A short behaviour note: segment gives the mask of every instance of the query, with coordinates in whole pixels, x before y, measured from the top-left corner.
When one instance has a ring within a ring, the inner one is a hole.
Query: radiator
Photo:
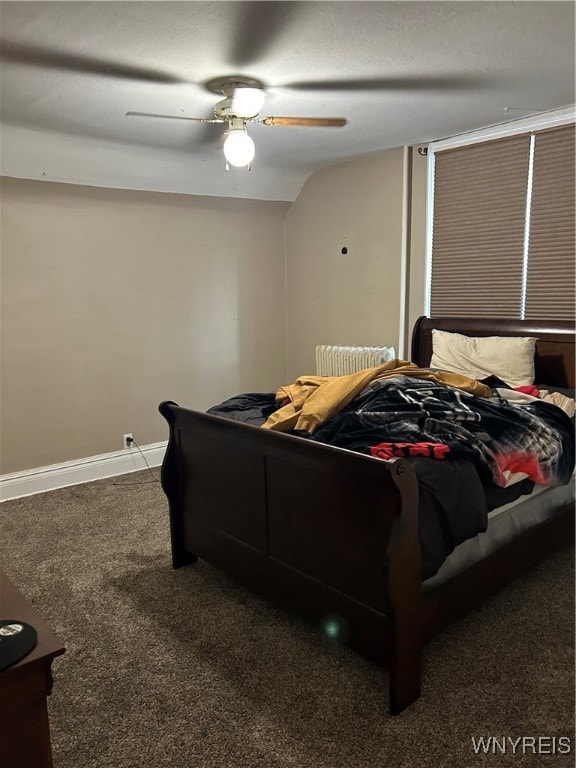
[[[356,372],[371,367],[376,367],[396,356],[394,347],[349,346],[327,345],[318,345],[316,349],[316,374],[324,376],[341,376]]]

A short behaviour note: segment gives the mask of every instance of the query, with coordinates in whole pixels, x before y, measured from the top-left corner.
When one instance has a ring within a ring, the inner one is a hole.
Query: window
[[[575,145],[575,126],[571,126],[535,133],[533,184],[529,228],[528,264],[525,295],[525,318],[530,319],[543,318],[548,319],[575,320],[575,283],[574,279],[575,251],[575,178],[576,168]]]
[[[432,316],[474,316],[575,320],[575,289],[574,270],[575,248],[575,127],[572,123],[459,146],[433,149],[431,160],[433,167],[433,209],[432,214],[428,313]]]

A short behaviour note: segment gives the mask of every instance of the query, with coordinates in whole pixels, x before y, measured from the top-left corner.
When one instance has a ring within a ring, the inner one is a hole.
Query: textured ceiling
[[[574,2],[243,2],[1,2],[1,170],[4,175],[116,187],[281,200],[293,200],[307,177],[317,168],[392,147],[420,143],[575,103],[575,70]],[[231,74],[255,78],[263,82],[267,96],[263,114],[347,117],[345,128],[270,127],[251,123],[248,129],[257,146],[252,170],[234,169],[227,173],[220,145],[223,126],[182,121],[125,117],[128,110],[208,118],[219,98],[204,86],[210,79]]]

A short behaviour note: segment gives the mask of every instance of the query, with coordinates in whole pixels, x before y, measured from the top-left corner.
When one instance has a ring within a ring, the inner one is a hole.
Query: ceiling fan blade
[[[126,112],[126,116],[141,117],[155,118],[177,120],[193,121],[203,123],[222,123],[226,121],[215,118],[208,119],[206,118],[199,118],[180,115],[170,115],[133,111]]]
[[[221,127],[219,130],[215,130],[210,124],[205,124],[195,134],[193,141],[194,147],[204,147],[208,149],[222,149],[228,130],[223,130]]]
[[[194,146],[202,145],[208,147],[216,147],[221,148],[223,139],[219,135],[215,133],[212,124],[221,124],[226,121],[218,119],[210,119],[190,117],[181,115],[168,115],[152,113],[129,111],[125,116],[134,117],[157,118],[162,119],[190,121],[203,124],[200,134],[194,136]]]
[[[0,60],[6,62],[26,65],[46,69],[54,69],[107,77],[113,77],[155,83],[182,83],[182,80],[166,73],[127,64],[113,63],[94,57],[48,49],[43,47],[3,41],[0,50]]]
[[[433,75],[417,76],[393,76],[381,78],[353,79],[349,80],[343,79],[319,81],[306,81],[286,83],[281,87],[306,91],[434,91],[448,90],[458,88],[471,88],[486,85],[486,79],[480,79],[474,75],[460,76],[437,77]]]
[[[235,12],[234,28],[236,29],[235,40],[227,56],[231,64],[237,67],[245,67],[262,59],[266,53],[274,49],[277,38],[284,33],[293,19],[305,9],[306,3],[283,0],[282,2],[257,0],[256,2],[245,0],[241,2],[228,4]]]
[[[347,123],[347,118],[313,118],[307,117],[271,116],[261,120],[264,124],[274,126],[289,126],[312,127],[344,127]]]

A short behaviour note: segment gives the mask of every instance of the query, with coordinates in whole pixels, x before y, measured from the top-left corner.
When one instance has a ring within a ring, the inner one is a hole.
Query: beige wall
[[[404,153],[401,147],[320,170],[309,178],[286,217],[287,301],[287,365],[289,378],[315,370],[315,345],[322,344],[395,345],[398,352],[401,309],[401,274]],[[412,313],[420,314],[423,306],[424,222],[425,203],[420,199],[425,193],[425,161],[415,153],[411,171],[408,175],[408,190],[412,181],[412,217],[408,222],[411,246],[409,258],[414,287],[408,290]],[[341,251],[343,246],[349,250],[345,256]]]
[[[400,321],[400,260],[402,235],[403,149],[396,149],[321,170],[309,178],[294,204],[123,191],[3,178],[1,192],[1,258],[1,473],[5,474],[122,449],[122,434],[132,432],[141,446],[166,439],[168,431],[156,407],[165,398],[199,410],[241,391],[272,391],[295,376],[315,369],[314,348],[317,343],[398,344]],[[410,237],[407,335],[424,306],[426,159],[413,152],[410,164]]]
[[[1,410],[2,474],[122,449],[122,434],[132,432],[141,446],[167,438],[167,429],[157,410],[160,400],[171,399],[194,408],[204,408],[238,392],[274,388],[285,379],[285,301],[283,227],[288,204],[112,190],[4,178],[1,191],[2,255],[2,405]]]

